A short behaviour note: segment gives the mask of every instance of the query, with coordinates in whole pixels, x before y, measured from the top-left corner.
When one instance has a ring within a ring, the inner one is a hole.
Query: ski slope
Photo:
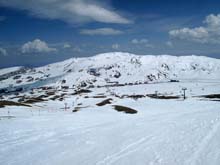
[[[111,106],[99,107],[92,107],[76,113],[55,111],[44,111],[39,115],[37,110],[28,117],[24,115],[10,120],[6,119],[0,120],[0,164],[15,165],[21,164],[24,165],[51,165],[70,164],[85,165],[89,164],[104,165],[110,164],[125,165],[165,164],[168,165],[218,165],[220,161],[220,105],[218,102],[202,101],[197,102],[193,101],[161,101],[149,99],[141,99],[136,101],[130,100],[117,100],[117,104],[129,106],[138,110],[138,114],[130,115],[114,111]],[[17,107],[10,107],[12,114],[16,114]]]

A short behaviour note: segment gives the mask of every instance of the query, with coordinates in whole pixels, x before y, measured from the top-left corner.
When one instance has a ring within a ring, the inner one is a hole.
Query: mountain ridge
[[[70,87],[79,86],[77,87],[100,86],[112,83],[119,84],[160,82],[173,80],[205,78],[208,79],[220,79],[220,59],[211,58],[211,57],[191,55],[189,56],[182,56],[160,55],[156,56],[152,55],[137,55],[129,53],[117,52],[111,52],[109,53],[98,54],[92,57],[72,58],[40,67],[30,68],[18,67],[8,68],[8,74],[6,69],[0,70],[0,88],[5,88],[12,85],[13,87],[37,83],[37,87],[47,85],[58,87],[66,86]],[[1,81],[1,77],[6,76]],[[22,72],[17,71],[22,69]]]

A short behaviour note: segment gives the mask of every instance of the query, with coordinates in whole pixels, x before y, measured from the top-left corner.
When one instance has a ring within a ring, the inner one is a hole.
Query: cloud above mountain
[[[0,47],[0,55],[5,56],[7,56],[7,52],[6,49]]]
[[[154,48],[154,45],[150,43],[148,39],[143,38],[141,39],[135,39],[137,38],[131,40],[131,42],[132,44],[137,45],[143,46],[149,48]]]
[[[220,44],[220,14],[214,15],[215,14],[211,14],[207,16],[203,22],[205,25],[203,26],[191,28],[186,27],[169,31],[169,36],[170,34],[171,38],[175,38],[177,39],[191,41],[199,43],[218,44]]]
[[[109,5],[106,5],[103,1],[95,0],[28,0],[30,1],[24,0],[1,0],[0,2],[0,6],[10,7],[13,8],[27,11],[33,16],[41,18],[52,19],[62,20],[62,21],[73,24],[78,23],[89,22],[94,21],[98,22],[107,23],[126,24],[131,23],[131,21],[117,13],[117,12],[111,9]]]
[[[50,48],[46,42],[40,40],[40,39],[36,39],[32,41],[30,41],[26,43],[22,46],[21,51],[23,53],[47,53],[57,51],[57,49],[55,48]]]
[[[68,43],[64,43],[63,48],[66,49],[71,48],[71,45]]]
[[[112,45],[112,49],[117,50],[120,48],[120,45],[116,43]]]
[[[139,39],[133,39],[131,42],[134,44],[145,44],[149,42],[148,39],[143,39],[137,40]]]
[[[116,35],[123,34],[123,31],[118,30],[110,28],[100,28],[96,29],[84,29],[80,31],[80,34],[89,35]]]

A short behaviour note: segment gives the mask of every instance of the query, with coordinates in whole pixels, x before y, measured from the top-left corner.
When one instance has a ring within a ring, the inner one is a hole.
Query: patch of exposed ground
[[[209,95],[203,95],[198,97],[200,97],[212,99],[220,99],[220,94],[211,94]]]
[[[104,100],[99,103],[95,104],[98,106],[103,106],[107,104],[111,104],[112,100],[111,98]]]
[[[0,108],[2,108],[6,106],[23,106],[30,107],[32,106],[22,103],[21,103],[10,101],[2,100],[4,101],[0,101]]]
[[[196,97],[205,98],[204,100],[208,99],[208,100],[210,100],[210,101],[220,101],[220,94],[209,94],[209,95],[201,95],[201,96],[196,96]],[[203,100],[203,99],[202,100]]]
[[[86,106],[82,107],[78,106],[76,107],[71,111],[73,112],[77,112],[84,108],[88,108],[90,106]]]
[[[81,89],[77,91],[74,91],[76,92],[72,95],[76,95],[84,93],[91,93],[93,91],[86,89]]]
[[[30,98],[24,101],[23,103],[27,104],[31,104],[45,101],[48,101],[40,97],[32,97],[34,98]]]
[[[150,94],[146,95],[151,98],[158,99],[179,99],[180,97],[181,96],[177,96],[163,95]]]
[[[119,105],[113,105],[114,109],[119,112],[122,112],[130,114],[136,114],[138,111],[131,108]]]
[[[3,119],[11,119],[16,117],[14,116],[0,116],[0,120]]]

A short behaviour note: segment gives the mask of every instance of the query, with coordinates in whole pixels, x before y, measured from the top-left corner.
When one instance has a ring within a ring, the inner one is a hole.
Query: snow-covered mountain
[[[178,57],[166,55],[156,56],[147,55],[141,56],[125,53],[106,53],[87,58],[75,58],[37,68],[14,67],[0,70],[0,164],[11,164],[33,165],[46,164],[50,165],[59,164],[95,164],[99,165],[114,164],[120,165],[129,164],[172,164],[181,164],[219,165],[220,159],[220,80],[220,59],[197,56],[188,56]]]
[[[0,71],[0,87],[1,89],[9,87],[21,87],[25,86],[32,87],[37,87],[46,85],[58,87],[64,86],[69,88],[82,86],[83,87],[87,87],[100,86],[114,84],[121,84],[125,85],[169,81],[174,81],[184,79],[220,79],[220,60],[202,56],[180,56],[161,55],[157,56],[149,55],[143,56],[126,53],[116,52],[111,53],[107,53],[85,58],[73,58],[60,62],[47,65],[42,67],[32,68],[17,67],[2,69]]]

